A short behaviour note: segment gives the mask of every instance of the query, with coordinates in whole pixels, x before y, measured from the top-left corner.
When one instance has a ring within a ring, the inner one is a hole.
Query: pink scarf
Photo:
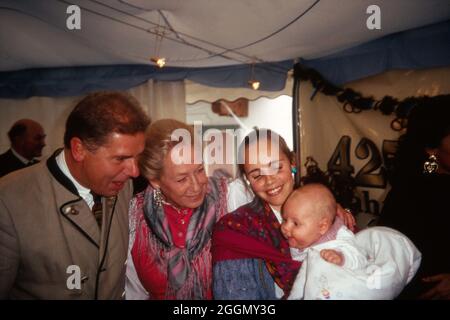
[[[175,246],[166,216],[163,207],[157,206],[153,199],[153,189],[149,186],[140,197],[143,201],[133,210],[141,210],[144,218],[141,223],[146,223],[146,229],[136,225],[135,243],[147,238],[148,243],[141,244],[139,248],[146,248],[146,252],[137,253],[150,255],[158,265],[160,272],[167,275],[167,289],[165,294],[167,298],[184,299],[206,299],[211,298],[212,274],[212,268],[210,248],[211,244],[211,236],[213,228],[218,219],[227,213],[227,204],[226,200],[227,190],[227,183],[225,177],[216,178],[212,176],[209,180],[208,190],[202,205],[194,210],[190,219],[186,235],[186,245],[183,249]],[[137,265],[136,269],[138,276],[147,270],[139,270]],[[143,230],[148,231],[147,235],[138,234]]]

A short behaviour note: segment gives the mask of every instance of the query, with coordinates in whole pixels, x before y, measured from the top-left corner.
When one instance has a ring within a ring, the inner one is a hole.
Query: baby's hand
[[[320,251],[320,254],[323,259],[331,263],[341,266],[344,264],[344,259],[341,253],[338,252],[334,250],[328,249],[324,249]]]

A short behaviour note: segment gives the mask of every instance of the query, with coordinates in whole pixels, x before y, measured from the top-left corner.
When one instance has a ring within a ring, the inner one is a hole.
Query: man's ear
[[[319,220],[319,233],[322,235],[324,235],[329,229],[331,225],[330,220],[325,217],[324,217]]]
[[[82,141],[78,138],[77,137],[73,137],[70,141],[70,148],[71,154],[73,158],[76,162],[80,162],[84,160],[87,151],[85,146]]]

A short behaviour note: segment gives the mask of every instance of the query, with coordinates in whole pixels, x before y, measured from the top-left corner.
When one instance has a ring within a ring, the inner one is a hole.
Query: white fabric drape
[[[152,120],[152,121],[165,118],[170,118],[185,122],[186,120],[186,104],[185,102],[186,98],[184,82],[182,81],[158,81],[150,80],[145,83],[127,91],[136,97],[143,107],[148,113]]]
[[[69,114],[77,102],[83,98],[83,96],[75,97],[53,98],[43,97],[34,97],[27,99],[14,100],[12,99],[0,99],[0,153],[4,152],[11,146],[8,138],[7,133],[13,123],[17,120],[23,118],[29,118],[41,123],[47,135],[46,142],[47,146],[43,149],[43,157],[50,155],[57,148],[62,147],[65,123]],[[186,120],[185,90],[183,81],[174,82],[158,81],[151,80],[137,87],[127,90],[139,101],[150,116],[153,121],[162,118],[172,118],[184,121]]]
[[[206,86],[201,84],[186,80],[186,103],[190,105],[194,104],[200,101],[211,103],[221,99],[229,101],[234,101],[242,97],[244,97],[252,101],[256,100],[263,97],[274,99],[282,95],[292,96],[293,84],[293,78],[290,71],[286,80],[286,84],[284,89],[280,91],[270,91],[254,90],[250,88],[219,88]]]

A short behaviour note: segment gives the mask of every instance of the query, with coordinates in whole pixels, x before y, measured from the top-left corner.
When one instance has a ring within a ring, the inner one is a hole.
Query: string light
[[[250,85],[253,90],[258,90],[260,86],[260,81],[256,80],[254,76],[254,63],[252,63],[251,69],[251,73],[250,80],[248,82],[249,86]]]
[[[251,86],[253,90],[258,90],[260,86],[260,82],[255,80],[251,80],[249,81],[248,82],[250,86]]]
[[[199,42],[211,46],[224,50],[223,52],[215,52],[208,48],[192,43],[180,38],[179,36],[175,37],[164,35],[164,38],[171,40],[173,42],[192,47],[205,52],[209,55],[206,59],[219,56],[229,60],[233,60],[240,63],[246,63],[246,60],[226,55],[226,53],[231,52],[241,57],[250,58],[250,56],[238,50],[266,40],[282,31],[301,18],[315,6],[320,0],[316,0],[313,4],[293,20],[273,33],[261,39],[237,48],[227,48],[216,44],[193,36],[179,31],[171,30],[176,34]],[[90,13],[144,32],[154,34],[155,32],[147,28],[142,27],[131,22],[122,20],[84,6],[78,5],[82,10]],[[286,74],[287,70],[286,67],[276,62],[268,62],[260,58],[253,57],[259,63],[266,63],[266,65],[259,67],[272,72],[282,74]],[[92,2],[138,20],[153,25],[158,25],[150,20],[130,13],[96,0],[89,0]],[[206,58],[199,58],[201,59],[177,60],[177,62],[181,62],[186,61],[188,62],[202,60]],[[72,2],[65,0],[55,0],[69,5],[73,4]],[[22,13],[29,14],[21,10],[15,9],[17,11]],[[122,4],[130,5],[131,4],[121,1]]]
[[[153,62],[160,68],[164,67],[166,63],[166,59],[165,58],[153,57],[151,59],[152,63]]]
[[[164,35],[164,29],[165,28],[160,25],[160,16],[158,16],[158,23],[155,32],[155,54],[150,60],[156,64],[159,68],[163,68],[165,66],[166,62],[166,58],[160,56],[160,50],[162,42]],[[160,27],[162,27],[162,30],[160,30]]]

